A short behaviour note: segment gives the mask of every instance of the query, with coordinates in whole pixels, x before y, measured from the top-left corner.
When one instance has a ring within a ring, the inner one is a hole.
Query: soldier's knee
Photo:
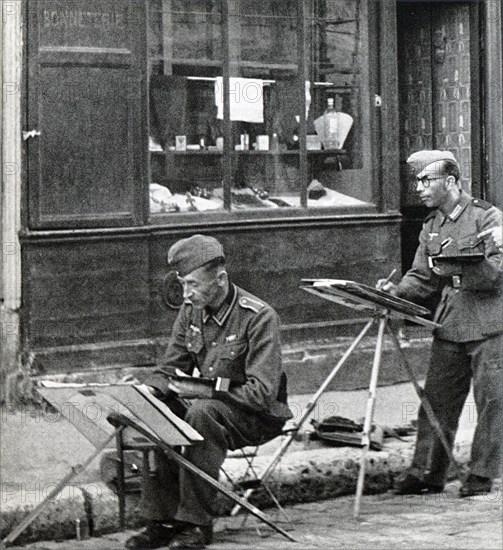
[[[216,408],[213,400],[207,399],[201,399],[193,402],[189,407],[185,417],[185,421],[192,426],[195,427],[202,424],[205,424],[216,418]]]

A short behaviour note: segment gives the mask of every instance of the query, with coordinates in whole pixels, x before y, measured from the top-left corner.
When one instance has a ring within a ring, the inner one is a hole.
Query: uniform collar
[[[456,204],[451,211],[447,214],[445,214],[440,211],[442,218],[441,224],[448,218],[452,221],[456,221],[469,203],[471,199],[469,195],[461,190],[459,198]]]
[[[222,304],[217,311],[214,311],[209,308],[205,308],[203,312],[203,316],[202,318],[204,324],[211,318],[220,326],[224,324],[231,311],[234,306],[237,299],[237,293],[235,285],[232,283],[230,283],[228,293]]]

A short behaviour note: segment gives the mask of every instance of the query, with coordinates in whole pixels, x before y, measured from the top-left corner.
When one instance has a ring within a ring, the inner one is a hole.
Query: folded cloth
[[[180,210],[173,199],[173,197],[169,189],[156,183],[151,183],[149,187],[150,203],[150,213],[175,212]]]
[[[190,193],[184,194],[172,194],[167,188],[156,183],[150,183],[150,213],[174,212],[201,211],[221,209],[223,206],[223,201],[216,197],[210,198],[205,198],[191,195]]]
[[[193,196],[189,193],[184,194],[174,194],[172,199],[181,212],[192,211],[201,211],[214,210],[223,208],[223,201],[216,199],[205,199],[201,197]]]
[[[241,121],[253,123],[264,123],[263,81],[259,79],[253,79],[232,77],[229,79],[230,91],[229,97],[230,109],[230,119],[234,121]],[[223,78],[217,77],[215,83],[215,103],[217,107],[217,119],[223,119],[223,99],[224,95]]]

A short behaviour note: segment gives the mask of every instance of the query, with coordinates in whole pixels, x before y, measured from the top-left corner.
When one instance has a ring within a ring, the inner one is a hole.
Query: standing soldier
[[[459,188],[460,169],[454,157],[449,151],[422,151],[412,154],[407,161],[415,172],[415,186],[422,202],[433,210],[426,219],[419,237],[419,244],[412,267],[397,285],[386,283],[382,289],[405,299],[421,303],[437,295],[441,296],[434,320],[442,326],[435,330],[429,367],[425,384],[425,393],[450,445],[454,442],[459,419],[472,381],[478,418],[471,450],[470,472],[460,488],[460,497],[466,497],[488,493],[491,489],[492,479],[501,476],[502,403],[503,321],[502,287],[503,273],[502,252],[496,245],[496,236],[501,229],[502,212],[487,202],[471,197]],[[396,482],[396,494],[434,493],[443,491],[450,459],[420,407],[417,440],[412,464],[403,477]]]

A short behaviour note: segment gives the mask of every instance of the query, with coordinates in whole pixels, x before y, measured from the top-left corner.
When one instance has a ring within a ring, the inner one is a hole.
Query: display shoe
[[[211,525],[205,526],[192,525],[176,535],[171,542],[168,547],[171,550],[181,550],[186,549],[188,550],[203,549],[213,541],[213,530]]]
[[[154,522],[147,526],[138,533],[127,540],[124,546],[128,549],[133,550],[155,549],[160,547],[167,546],[174,537],[180,531],[182,527],[174,525],[165,525],[161,523]]]
[[[492,479],[472,474],[469,474],[464,482],[460,488],[459,493],[460,497],[463,498],[467,497],[487,494],[491,491]]]
[[[395,494],[404,495],[439,493],[443,491],[444,486],[442,485],[430,483],[426,480],[421,479],[412,474],[408,473],[406,475],[396,481],[393,490]]]

